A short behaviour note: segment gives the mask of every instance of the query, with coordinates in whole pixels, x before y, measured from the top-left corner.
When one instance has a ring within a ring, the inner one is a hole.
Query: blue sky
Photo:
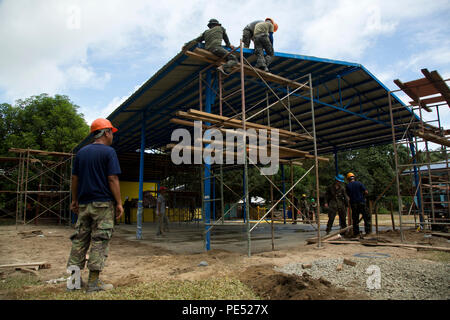
[[[450,77],[450,0],[377,0],[253,1],[211,1],[197,0],[193,1],[95,0],[0,0],[0,102],[12,103],[16,100],[43,93],[68,95],[73,102],[79,106],[88,123],[99,117],[106,117],[123,101],[180,51],[182,44],[201,34],[210,18],[217,18],[227,30],[231,43],[238,46],[243,27],[249,22],[269,16],[278,23],[279,29],[275,35],[275,51],[360,63],[392,90],[397,88],[392,81],[397,78],[404,82],[422,77],[420,69],[437,70],[445,80]],[[449,125],[450,113],[442,115]]]

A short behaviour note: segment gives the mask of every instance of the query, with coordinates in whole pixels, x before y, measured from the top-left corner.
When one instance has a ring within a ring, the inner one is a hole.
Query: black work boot
[[[92,282],[89,282],[87,288],[86,292],[88,293],[100,291],[106,291],[111,290],[115,287],[111,284],[107,284],[103,283],[103,281],[99,279],[96,280]]]
[[[104,291],[111,290],[114,288],[112,284],[106,284],[102,282],[99,278],[99,271],[90,271],[89,274],[89,278],[86,291],[88,293],[100,291]]]

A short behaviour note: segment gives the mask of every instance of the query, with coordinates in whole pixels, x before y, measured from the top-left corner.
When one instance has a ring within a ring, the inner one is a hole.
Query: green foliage
[[[52,98],[46,94],[43,94],[22,100],[16,101],[16,107],[5,103],[0,105],[0,138],[2,142],[0,149],[0,155],[6,155],[10,147],[21,148],[26,148],[60,152],[69,152],[84,138],[89,134],[89,127],[84,120],[83,115],[77,112],[79,107],[72,103],[68,97],[63,95],[56,95]]]

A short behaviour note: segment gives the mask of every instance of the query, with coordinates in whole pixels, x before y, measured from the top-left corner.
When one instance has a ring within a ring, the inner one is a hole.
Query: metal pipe
[[[144,163],[145,145],[146,127],[146,123],[145,112],[143,112],[142,115],[141,138],[140,154],[139,175],[139,195],[137,213],[137,221],[136,240],[142,240],[142,225],[143,203],[143,191],[144,169]]]
[[[245,183],[244,187],[245,197],[245,202],[247,221],[247,233],[248,255],[250,258],[251,254],[251,245],[250,222],[249,208],[248,185],[248,169],[247,150],[246,146],[247,142],[246,133],[246,121],[245,98],[245,91],[244,68],[243,43],[241,38],[240,43],[240,66],[241,76],[240,74],[241,82],[241,86],[242,92],[241,90],[242,108],[242,123],[244,135],[244,173]]]
[[[317,209],[318,241],[317,247],[320,248],[321,246],[320,223],[320,201],[319,178],[319,168],[317,146],[317,141],[315,123],[315,119],[314,100],[313,89],[312,76],[313,75],[309,74],[309,80],[311,108],[312,125],[313,135],[314,150],[315,168],[316,185]]]
[[[400,192],[399,171],[397,147],[396,145],[395,138],[394,118],[393,117],[392,110],[391,91],[388,92],[389,109],[391,121],[391,128],[393,143],[394,154],[395,164],[395,170],[396,178],[397,190],[398,204],[399,220],[400,230],[401,242],[404,242],[404,238],[402,224],[401,209],[402,211],[402,200]]]

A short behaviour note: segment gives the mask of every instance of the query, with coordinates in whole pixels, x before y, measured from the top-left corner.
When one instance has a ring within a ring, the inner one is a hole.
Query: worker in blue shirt
[[[124,210],[122,205],[119,180],[118,176],[121,172],[120,165],[115,151],[111,146],[113,139],[113,133],[117,131],[108,119],[98,118],[91,124],[91,133],[95,142],[80,149],[75,156],[72,171],[72,202],[70,208],[78,217],[75,233],[70,238],[72,242],[72,247],[67,265],[68,268],[78,267],[81,271],[86,263],[86,254],[90,246],[89,259],[87,265],[89,272],[89,276],[86,292],[109,290],[113,288],[113,284],[105,284],[100,280],[99,275],[103,269],[108,255],[108,250],[114,227],[114,218],[120,219]],[[73,290],[82,288],[71,288],[67,290]]]
[[[354,173],[349,172],[346,177],[349,182],[346,187],[346,192],[350,199],[350,204],[352,211],[353,235],[355,237],[360,235],[359,224],[359,218],[361,214],[364,220],[365,234],[368,235],[371,233],[371,213],[367,210],[365,197],[368,195],[368,191],[366,187],[360,182],[356,181]]]

